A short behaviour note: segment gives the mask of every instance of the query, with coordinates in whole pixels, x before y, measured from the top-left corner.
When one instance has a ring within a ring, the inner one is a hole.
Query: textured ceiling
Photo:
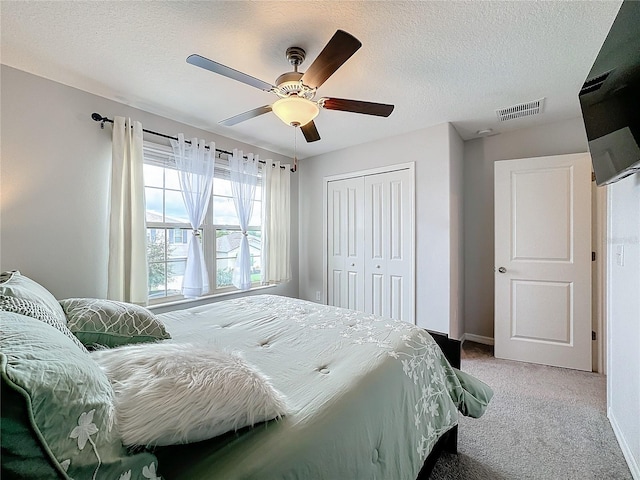
[[[357,36],[364,46],[318,90],[318,95],[396,104],[389,119],[323,109],[315,121],[322,140],[308,145],[298,131],[298,156],[302,158],[450,121],[464,139],[476,138],[478,129],[492,128],[496,133],[580,116],[577,94],[619,9],[621,1],[510,1],[431,2],[353,1],[294,2],[204,1],[100,1],[0,1],[1,25],[1,63],[166,117],[287,155],[292,155],[294,131],[270,113],[229,128],[216,122],[274,101],[276,96],[187,64],[184,59],[193,52],[273,84],[279,74],[292,70],[283,53],[289,45],[305,48],[308,58],[299,70],[307,68],[338,28]],[[543,114],[499,123],[494,110],[547,97]]]

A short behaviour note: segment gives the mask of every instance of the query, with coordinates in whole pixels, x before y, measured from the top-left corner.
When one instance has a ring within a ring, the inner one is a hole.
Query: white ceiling
[[[273,84],[277,76],[292,69],[283,54],[288,46],[304,47],[308,56],[300,71],[309,66],[338,28],[358,37],[363,45],[319,90],[317,95],[395,104],[395,110],[388,119],[331,110],[323,110],[315,121],[322,140],[308,145],[298,131],[298,156],[302,158],[450,121],[464,139],[475,138],[479,129],[491,128],[496,133],[580,116],[577,95],[619,9],[621,1],[462,1],[323,1],[319,2],[179,1],[0,1],[2,62],[7,65],[197,127],[290,156],[293,152],[294,131],[271,113],[231,127],[219,126],[218,121],[274,101],[276,96],[190,65],[185,60],[189,54],[196,53]],[[543,114],[499,123],[494,110],[547,97]]]

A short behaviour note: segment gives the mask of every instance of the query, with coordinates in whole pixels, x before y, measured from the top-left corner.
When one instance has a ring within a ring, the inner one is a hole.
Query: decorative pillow
[[[125,445],[165,445],[196,442],[217,436],[227,432],[285,415],[287,409],[284,397],[270,383],[267,377],[243,360],[238,354],[217,351],[208,347],[164,342],[155,344],[135,345],[92,352],[90,356],[101,366],[112,383],[115,394],[116,416],[121,436]]]
[[[60,322],[49,310],[34,302],[20,298],[12,297],[4,295],[0,295],[0,311],[18,313],[44,322],[60,331],[68,337],[84,352],[88,353],[87,349],[67,327],[64,323]]]
[[[3,272],[0,276],[0,295],[28,300],[37,304],[46,309],[61,323],[66,325],[67,321],[64,312],[55,297],[45,288],[36,282],[21,274],[18,270]]]
[[[72,298],[59,301],[67,318],[67,326],[71,331],[85,346],[92,347],[98,346],[114,347],[128,344],[150,342],[172,338],[165,330],[164,325],[155,315],[145,308],[134,304],[103,299],[81,298]]]
[[[2,381],[2,420],[0,424],[2,439],[1,452],[3,477],[16,478],[138,479],[149,480],[143,473],[156,469],[156,457],[146,452],[128,456],[114,425],[113,391],[106,376],[90,357],[78,349],[70,339],[53,327],[33,318],[14,313],[0,312],[0,374]]]

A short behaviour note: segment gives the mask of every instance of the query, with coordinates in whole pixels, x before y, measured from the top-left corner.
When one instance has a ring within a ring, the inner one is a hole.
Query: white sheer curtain
[[[112,162],[110,204],[108,275],[107,295],[108,299],[146,305],[148,300],[145,209],[143,169],[143,136],[141,123],[127,118],[115,116],[114,121],[112,143]]]
[[[232,282],[235,287],[241,290],[248,290],[251,286],[251,258],[248,237],[248,228],[253,206],[258,176],[258,169],[259,159],[257,155],[254,160],[253,154],[248,154],[245,160],[242,151],[234,149],[233,154],[229,160],[232,193],[235,207],[242,233],[239,251],[236,259]]]
[[[263,194],[262,249],[262,276],[264,284],[288,282],[291,277],[290,250],[290,169],[288,165],[282,169],[279,161],[273,163],[273,167],[269,166],[272,162],[268,161],[263,170],[262,182]]]
[[[182,294],[188,298],[193,298],[209,293],[209,280],[201,242],[199,229],[205,218],[211,195],[214,173],[215,151],[215,145],[212,141],[206,150],[204,140],[191,139],[190,145],[185,142],[183,134],[178,134],[178,140],[171,140],[176,166],[178,170],[183,199],[189,218],[193,233],[189,240],[186,264],[182,288]]]

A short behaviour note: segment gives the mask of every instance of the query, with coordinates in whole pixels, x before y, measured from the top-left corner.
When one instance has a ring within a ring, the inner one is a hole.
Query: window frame
[[[214,197],[231,198],[227,195],[217,195],[212,191],[205,220],[200,228],[201,234],[200,238],[207,267],[210,289],[208,293],[198,298],[204,298],[224,294],[242,292],[232,285],[225,286],[218,288],[217,281],[217,269],[218,265],[216,232],[220,230],[242,231],[239,224],[214,224]],[[171,147],[153,142],[143,141],[143,164],[164,168],[176,169],[173,157],[173,151]],[[192,228],[189,223],[163,222],[152,222],[146,221],[146,229],[165,230],[165,248],[164,263],[166,267],[170,262],[166,251],[170,229],[185,229],[191,232]],[[187,300],[182,294],[168,295],[167,284],[165,279],[164,296],[156,297],[148,297],[149,305],[153,306]],[[231,180],[227,160],[216,156],[216,164],[215,175],[216,179]],[[250,225],[248,231],[262,232],[262,219],[260,219],[260,226]],[[263,287],[262,279],[252,283],[250,290]],[[263,173],[261,164],[259,165],[258,174],[258,186],[261,186]],[[162,187],[148,186],[152,188],[162,189],[163,193],[167,190],[165,180]],[[259,203],[261,209],[263,200],[260,195],[252,201]],[[163,197],[163,210],[166,205]],[[145,200],[145,218],[147,205]],[[148,187],[145,180],[144,189]],[[262,243],[260,250],[262,254]],[[163,211],[163,218],[166,213]]]

